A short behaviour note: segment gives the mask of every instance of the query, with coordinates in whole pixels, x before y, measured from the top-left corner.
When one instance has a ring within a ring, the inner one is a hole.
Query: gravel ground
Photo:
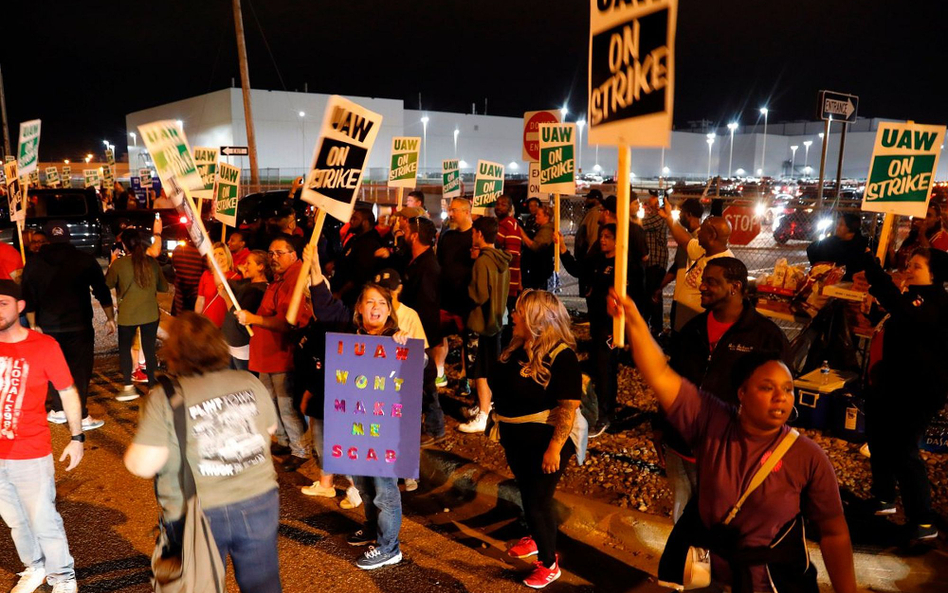
[[[577,466],[574,458],[565,473],[559,488],[574,494],[589,496],[604,502],[661,516],[671,516],[671,491],[651,441],[651,419],[656,410],[656,402],[636,370],[624,364],[620,364],[617,430],[590,441],[587,462],[582,466]],[[447,419],[447,437],[441,448],[472,460],[506,476],[511,476],[500,444],[491,442],[482,435],[467,435],[456,430],[462,406],[470,405],[475,396],[462,396],[457,393],[458,364],[448,364],[446,371],[450,380],[448,387],[440,391]],[[868,498],[871,479],[869,460],[859,453],[859,445],[812,430],[801,430],[826,451],[836,470],[845,500]],[[928,467],[935,510],[943,517],[948,517],[948,455],[923,452],[922,456]],[[580,341],[580,358],[584,358],[582,342],[588,338],[588,326],[576,325],[574,331]]]

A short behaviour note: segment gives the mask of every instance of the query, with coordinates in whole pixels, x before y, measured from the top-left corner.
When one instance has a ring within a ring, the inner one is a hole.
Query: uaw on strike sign
[[[590,0],[589,83],[588,87],[589,143],[595,144],[669,147],[674,93],[674,48],[678,0]]]
[[[941,126],[906,123],[884,122],[879,124],[862,204],[862,210],[922,217],[926,214],[946,128]]]
[[[381,126],[382,116],[334,94],[329,99],[324,116],[320,136],[314,151],[311,169],[307,174],[301,197],[305,201],[319,208],[340,221],[348,222],[360,187],[366,162]]]

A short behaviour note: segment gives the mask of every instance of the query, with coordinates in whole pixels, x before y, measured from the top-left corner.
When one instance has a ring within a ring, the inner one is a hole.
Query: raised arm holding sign
[[[184,215],[187,221],[186,226],[192,243],[207,260],[214,274],[218,284],[222,285],[234,307],[235,313],[241,310],[227,280],[213,255],[213,245],[208,235],[190,194],[191,188],[204,186],[204,182],[197,170],[186,136],[173,120],[165,120],[139,126],[139,130],[147,148],[152,156],[159,176],[168,196],[180,214]],[[248,334],[253,335],[252,329],[247,327]]]
[[[305,177],[301,199],[317,207],[316,219],[309,245],[316,247],[327,214],[343,222],[348,222],[362,182],[365,165],[381,126],[382,116],[339,96],[333,95],[329,99],[324,116],[319,139],[314,150],[311,168]],[[308,280],[311,260],[304,255],[301,272],[298,277],[286,315],[287,323],[295,325],[304,290]]]

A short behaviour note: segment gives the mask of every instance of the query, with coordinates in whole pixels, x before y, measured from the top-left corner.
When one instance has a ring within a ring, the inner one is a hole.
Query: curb
[[[557,490],[555,497],[555,508],[561,531],[568,536],[601,548],[612,556],[654,577],[657,573],[658,561],[672,527],[671,519],[622,508]],[[863,591],[948,591],[948,579],[942,567],[948,559],[944,549],[938,548],[923,555],[899,556],[887,551],[874,553],[858,551],[853,554],[858,588]],[[513,480],[490,470],[473,461],[440,449],[424,447],[421,451],[420,472],[422,480],[434,486],[446,486],[457,491],[465,498],[491,499],[521,506],[520,493]],[[818,582],[823,590],[832,590],[818,544],[808,541],[810,555],[819,572]]]

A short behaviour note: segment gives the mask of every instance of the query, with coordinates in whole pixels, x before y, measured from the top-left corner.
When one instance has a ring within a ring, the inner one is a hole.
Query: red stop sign
[[[747,245],[761,232],[761,223],[752,206],[735,206],[733,205],[726,208],[723,212],[723,216],[727,220],[731,227],[730,243],[734,245]]]
[[[523,153],[525,161],[539,161],[539,125],[542,123],[558,123],[559,119],[554,111],[538,111],[536,112],[526,112],[524,120],[523,143]]]

